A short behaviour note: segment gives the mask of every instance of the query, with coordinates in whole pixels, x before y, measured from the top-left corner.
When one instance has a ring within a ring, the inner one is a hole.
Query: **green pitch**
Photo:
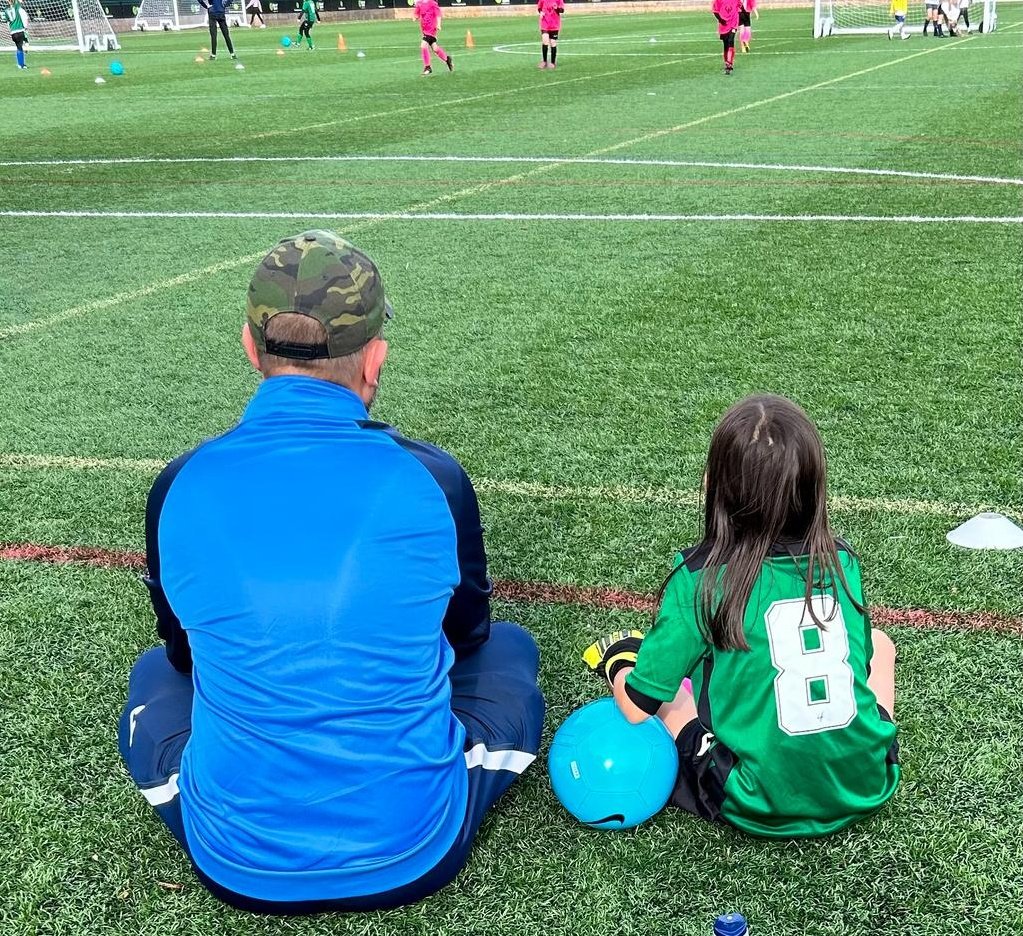
[[[708,934],[714,913],[739,908],[763,935],[1018,933],[1023,899],[1021,555],[959,552],[943,541],[946,530],[986,506],[1023,516],[1019,350],[1022,226],[968,219],[1021,216],[1023,8],[1003,4],[999,32],[960,40],[809,39],[811,11],[765,11],[732,78],[724,77],[710,14],[566,17],[557,72],[538,72],[534,19],[448,20],[441,38],[456,66],[424,81],[412,23],[318,24],[315,49],[276,54],[284,30],[234,31],[244,71],[227,59],[195,64],[208,34],[125,36],[121,79],[108,75],[110,57],[28,53],[31,71],[0,70],[0,211],[4,243],[0,272],[0,539],[13,557],[28,544],[141,550],[143,502],[158,464],[231,425],[256,383],[237,342],[254,259],[280,237],[314,225],[344,231],[379,262],[397,314],[387,333],[393,351],[376,415],[454,451],[480,486],[493,574],[503,580],[651,591],[698,527],[697,492],[711,427],[729,402],[756,390],[795,397],[819,423],[829,450],[836,527],[859,548],[872,604],[923,611],[916,627],[895,627],[905,783],[878,818],[824,842],[767,844],[669,812],[632,833],[600,834],[573,825],[554,800],[539,762],[489,820],[469,866],[456,884],[419,907],[366,917],[274,922],[230,912],[206,895],[118,764],[114,729],[131,661],[155,639],[145,591],[129,571],[0,560],[0,841],[4,842],[0,929],[4,935],[229,934]],[[583,673],[580,649],[610,627],[644,626],[642,614],[505,600],[495,610],[532,628],[543,648],[550,734],[571,709],[600,691]],[[489,162],[298,160],[323,156],[486,157]],[[179,161],[69,164],[65,160],[131,157]],[[967,611],[965,627],[947,629],[947,610]],[[911,223],[906,216],[947,217],[944,223]],[[334,51],[339,28],[351,51]],[[467,25],[478,47],[462,48]]]

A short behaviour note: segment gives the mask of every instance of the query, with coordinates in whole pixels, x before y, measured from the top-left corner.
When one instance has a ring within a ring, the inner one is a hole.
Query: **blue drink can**
[[[714,923],[713,932],[713,936],[746,936],[749,932],[748,924],[746,919],[741,913],[728,913],[717,917]]]

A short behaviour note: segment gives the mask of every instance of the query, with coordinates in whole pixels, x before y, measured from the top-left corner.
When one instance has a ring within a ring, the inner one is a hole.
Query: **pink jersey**
[[[563,12],[564,6],[563,0],[538,0],[537,9],[540,15],[540,28],[542,32],[560,31],[561,23],[561,12]]]
[[[418,0],[415,5],[414,14],[419,21],[423,35],[430,36],[436,36],[441,17],[440,7],[436,0]]]
[[[740,0],[713,0],[712,13],[716,14],[724,22],[719,22],[718,30],[720,35],[724,35],[731,31],[737,29],[739,16],[740,4]]]

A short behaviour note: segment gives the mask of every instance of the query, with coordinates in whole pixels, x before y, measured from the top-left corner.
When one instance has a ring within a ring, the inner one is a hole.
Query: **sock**
[[[929,24],[929,21],[925,21],[923,27],[923,35],[927,35],[927,28]]]
[[[557,50],[557,46],[551,45],[550,49],[551,63],[552,65],[556,64]]]
[[[967,10],[963,10],[961,13],[962,18],[968,30],[970,27],[969,18]]]
[[[734,56],[735,52],[734,47],[730,47],[726,50],[725,57],[725,62],[728,67],[733,67]]]
[[[435,44],[433,48],[434,52],[442,62],[447,62],[447,56],[443,48],[438,45],[440,44]]]
[[[542,57],[542,61],[547,64],[548,58],[548,46],[542,43],[541,45]]]
[[[424,68],[430,66],[430,51],[428,46],[421,47],[421,54],[424,65]]]
[[[17,63],[19,67],[25,67],[25,54],[23,50],[19,49],[16,51],[16,55]]]
[[[311,38],[311,33],[306,33],[306,39],[309,50],[313,48],[313,42]]]

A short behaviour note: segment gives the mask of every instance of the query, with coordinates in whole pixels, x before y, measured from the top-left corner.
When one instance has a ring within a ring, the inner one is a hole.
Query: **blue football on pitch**
[[[637,725],[629,723],[610,697],[586,704],[569,716],[556,733],[548,757],[548,768],[553,790],[564,807],[580,822],[598,829],[622,829],[636,826],[659,812],[667,802],[675,786],[678,770],[678,757],[674,741],[660,719],[653,717]]]

